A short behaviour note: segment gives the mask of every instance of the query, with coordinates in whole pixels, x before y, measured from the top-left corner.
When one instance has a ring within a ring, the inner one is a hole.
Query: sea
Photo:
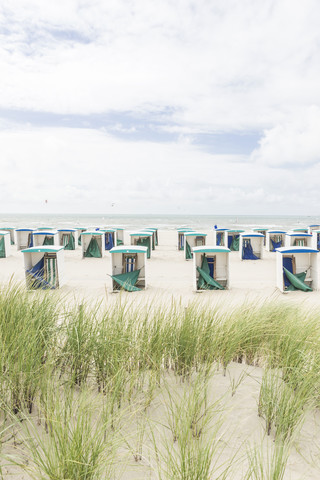
[[[211,230],[216,226],[219,228],[241,228],[248,230],[260,227],[270,229],[280,228],[287,231],[293,228],[302,228],[311,225],[320,225],[320,215],[316,216],[299,216],[291,215],[287,216],[273,215],[205,215],[145,214],[71,214],[0,214],[0,227],[31,228],[51,227],[55,228],[74,227],[94,228],[109,227],[121,227],[129,231],[134,231],[151,226],[160,230],[174,230],[181,227],[189,227],[195,230]]]

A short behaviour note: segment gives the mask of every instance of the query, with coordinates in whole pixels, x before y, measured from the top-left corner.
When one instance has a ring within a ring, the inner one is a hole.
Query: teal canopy
[[[0,239],[0,258],[5,258],[6,254],[5,256],[5,240],[3,235]]]
[[[197,271],[199,272],[198,287],[198,289],[205,290],[222,290],[226,289],[210,276],[210,270],[206,256],[203,256],[201,268],[197,266]]]
[[[48,236],[46,235],[44,239],[43,244],[44,246],[49,245],[54,245],[54,240],[53,236]]]
[[[139,275],[140,273],[140,269],[139,269],[132,272],[122,273],[124,274],[112,275],[111,277],[120,287],[129,292],[135,291],[139,291],[142,289],[135,286],[138,280]]]
[[[151,250],[150,246],[151,247],[150,237],[142,237],[137,240],[137,245],[143,246],[147,247],[147,258],[150,259],[151,254],[150,250]]]
[[[102,256],[102,254],[99,248],[97,241],[95,237],[92,237],[87,248],[86,253],[85,251],[84,257],[90,257],[101,258]]]
[[[186,253],[186,259],[188,260],[193,258],[192,255],[191,247],[190,246],[186,239],[185,241]]]
[[[62,243],[66,251],[67,250],[75,250],[75,239],[72,233],[66,233],[62,235]]]
[[[283,268],[286,277],[290,283],[290,285],[286,287],[286,290],[292,291],[295,290],[309,291],[313,291],[311,287],[304,283],[306,276],[306,272],[302,272],[298,274],[294,274],[292,273],[284,267]]]

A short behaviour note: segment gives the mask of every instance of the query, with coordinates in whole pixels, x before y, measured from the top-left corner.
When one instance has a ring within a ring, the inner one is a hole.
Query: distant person
[[[218,228],[217,225],[214,225],[214,229],[217,229]]]

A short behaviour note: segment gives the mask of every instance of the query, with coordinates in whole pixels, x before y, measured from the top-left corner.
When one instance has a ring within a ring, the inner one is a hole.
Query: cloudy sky
[[[1,0],[0,9],[0,212],[98,213],[297,214],[318,215],[320,202],[320,4],[318,0],[44,0]]]

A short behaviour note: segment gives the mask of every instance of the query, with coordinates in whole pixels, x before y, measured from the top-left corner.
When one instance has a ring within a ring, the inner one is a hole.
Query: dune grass
[[[128,450],[133,461],[149,468],[154,478],[174,478],[187,480],[217,478],[230,478],[233,456],[222,468],[217,459],[220,454],[220,426],[227,400],[213,399],[210,392],[216,375],[226,375],[231,361],[243,364],[245,369],[236,380],[229,374],[229,398],[234,398],[247,377],[246,368],[259,366],[264,370],[255,414],[265,421],[265,431],[276,443],[267,455],[257,447],[250,450],[247,457],[250,468],[240,478],[282,478],[292,446],[291,439],[296,438],[308,411],[317,411],[320,401],[320,312],[273,301],[229,307],[194,302],[186,307],[174,302],[166,307],[140,306],[123,302],[105,308],[81,304],[69,308],[50,292],[27,292],[21,287],[10,285],[0,291],[0,385],[1,423],[5,431],[14,421],[15,439],[22,448],[17,450],[15,463],[24,471],[27,458],[28,474],[35,479],[79,479],[120,478],[120,464],[131,463],[126,456]],[[278,466],[279,474],[255,473],[273,463]],[[2,453],[12,446],[4,435]],[[164,421],[155,420],[158,408],[162,408]]]

